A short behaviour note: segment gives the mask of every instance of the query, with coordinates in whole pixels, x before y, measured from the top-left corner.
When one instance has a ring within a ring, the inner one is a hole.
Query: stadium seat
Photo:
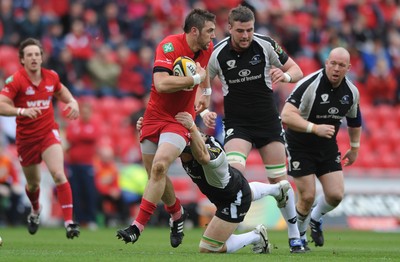
[[[197,203],[200,198],[201,198],[199,189],[198,188],[187,175],[183,175],[185,176],[172,176],[170,177],[175,191],[177,196],[181,201],[182,205],[183,204]]]
[[[349,137],[347,132],[347,128],[340,128],[339,132],[337,134],[336,138],[338,143],[347,143],[348,145],[349,141]]]
[[[6,78],[11,75],[19,69],[21,67],[18,55],[18,50],[14,47],[6,45],[0,45],[0,68],[4,73],[4,77]]]
[[[260,155],[257,149],[252,149],[249,154],[246,161],[246,166],[250,166],[255,165],[253,166],[259,165],[263,165],[263,163]]]
[[[141,110],[143,107],[144,106],[142,100],[132,97],[123,97],[120,102],[120,110],[123,115],[128,116],[133,114]]]
[[[400,168],[399,160],[398,160],[396,155],[394,155],[391,151],[387,151],[387,152],[380,154],[379,161],[379,166],[383,168]]]
[[[297,64],[299,65],[302,70],[304,75],[307,75],[319,69],[320,67],[319,63],[313,58],[305,56],[299,56],[301,57],[297,57],[296,60]]]
[[[380,105],[374,108],[378,119],[381,125],[385,125],[385,122],[390,118],[392,118],[395,112],[394,107],[389,105]]]
[[[101,113],[104,119],[108,119],[111,115],[116,113],[118,110],[120,106],[120,103],[118,99],[114,97],[110,96],[106,96],[100,99],[102,100],[99,103],[99,110]]]
[[[372,149],[376,149],[379,145],[386,141],[386,140],[388,133],[387,131],[383,129],[378,128],[376,129],[371,131],[368,138],[370,145]]]

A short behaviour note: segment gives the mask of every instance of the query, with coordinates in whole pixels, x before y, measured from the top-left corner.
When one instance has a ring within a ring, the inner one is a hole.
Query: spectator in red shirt
[[[383,58],[378,58],[376,65],[374,70],[371,70],[371,73],[367,77],[365,84],[366,89],[374,104],[394,104],[396,100],[396,96],[397,82],[393,72],[389,69],[385,59]]]
[[[83,21],[79,19],[72,21],[71,32],[65,36],[65,43],[67,47],[70,51],[73,57],[74,69],[78,79],[81,79],[86,72],[86,65],[89,58],[93,56],[93,52],[89,35],[85,31],[85,26]]]
[[[73,194],[74,202],[74,211],[76,219],[82,226],[86,226],[90,229],[97,229],[96,219],[97,199],[97,192],[94,180],[94,159],[96,152],[97,143],[99,136],[100,125],[95,118],[92,117],[92,106],[89,101],[82,101],[80,105],[81,117],[78,121],[72,122],[67,126],[66,132],[66,136],[69,146],[67,153],[68,157],[69,178]]]

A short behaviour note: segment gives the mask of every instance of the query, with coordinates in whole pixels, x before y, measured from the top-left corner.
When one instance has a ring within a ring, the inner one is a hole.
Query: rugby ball
[[[182,57],[178,57],[174,62],[173,67],[173,74],[176,76],[192,76],[196,74],[196,65],[195,61],[190,58],[186,56],[180,56]]]

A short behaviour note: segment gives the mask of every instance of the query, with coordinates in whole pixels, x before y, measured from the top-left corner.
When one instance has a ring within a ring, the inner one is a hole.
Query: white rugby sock
[[[250,182],[249,184],[252,192],[253,194],[253,201],[259,200],[260,199],[264,197],[269,195],[274,196],[274,197],[279,195],[280,194],[279,185],[277,184],[268,184],[260,182]]]
[[[253,230],[249,232],[237,235],[232,234],[227,240],[225,243],[227,249],[227,253],[233,253],[246,246],[250,244],[254,244],[258,243],[260,239],[260,235],[256,234]]]
[[[288,200],[286,205],[284,208],[280,208],[281,213],[285,220],[288,227],[288,235],[289,239],[292,238],[300,238],[299,230],[297,224],[297,219],[295,205],[295,197],[293,189],[289,189],[288,194]]]
[[[317,200],[316,202],[316,206],[312,209],[311,216],[312,219],[316,221],[319,221],[322,217],[324,215],[330,211],[332,211],[335,207],[330,205],[326,202],[325,197],[324,195],[320,195]]]

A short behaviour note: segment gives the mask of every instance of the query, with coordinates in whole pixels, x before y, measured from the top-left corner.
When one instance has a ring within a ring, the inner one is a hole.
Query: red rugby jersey
[[[38,86],[34,85],[29,78],[24,68],[22,68],[5,80],[5,87],[1,90],[1,94],[10,98],[14,103],[14,107],[27,108],[33,108],[35,107],[41,109],[42,114],[39,115],[36,119],[32,119],[22,116],[18,116],[16,120],[17,125],[16,136],[17,141],[33,141],[48,133],[53,129],[57,129],[58,125],[55,121],[53,103],[52,105],[53,94],[61,89],[61,85],[58,74],[54,71],[42,68],[41,70],[42,80]]]
[[[160,93],[155,90],[154,83],[152,85],[150,99],[146,111],[146,117],[173,121],[176,122],[175,117],[176,113],[185,111],[191,113],[195,117],[194,103],[197,86],[191,90],[183,90],[171,93]],[[207,50],[200,50],[197,55],[191,50],[186,40],[185,33],[167,36],[160,42],[156,50],[154,67],[164,67],[172,72],[174,60],[181,56],[187,56],[191,58],[196,62],[199,62],[202,67],[206,67],[213,50],[213,44],[212,42]]]

